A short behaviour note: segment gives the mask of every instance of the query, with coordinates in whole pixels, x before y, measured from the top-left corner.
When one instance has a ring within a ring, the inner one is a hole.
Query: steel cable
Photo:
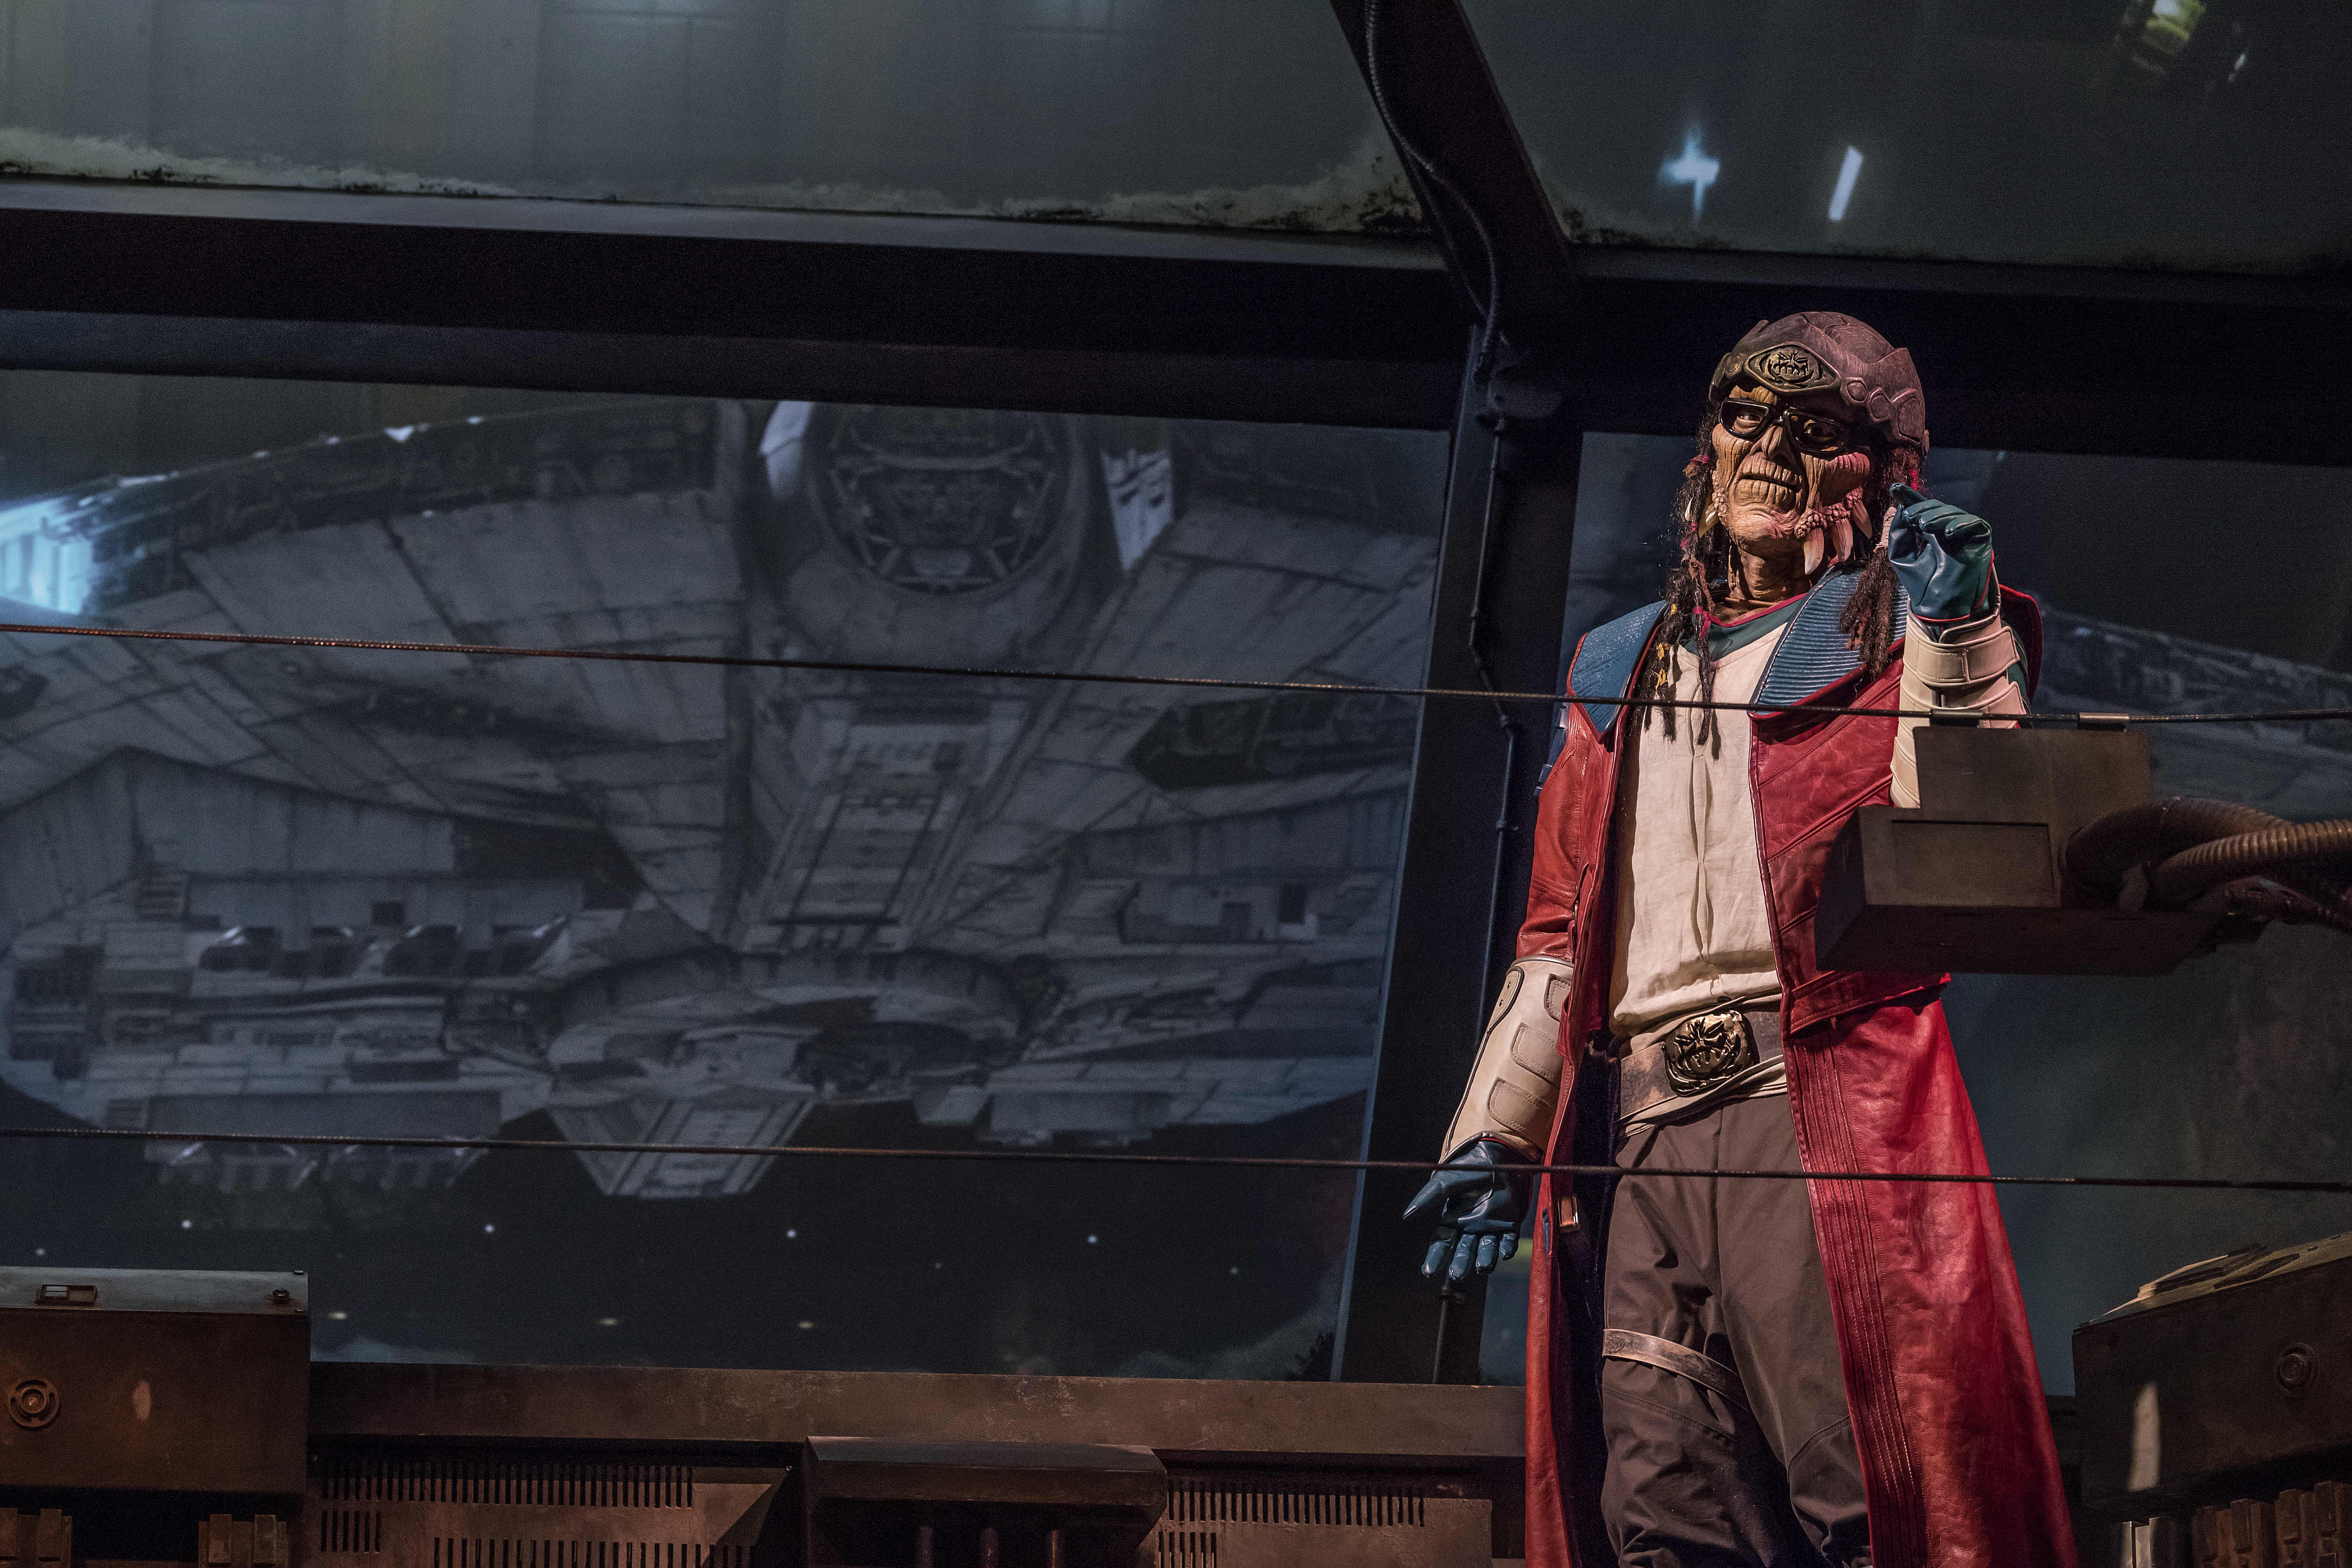
[[[1386,697],[1548,704],[1572,702],[1608,708],[1664,708],[1742,711],[1763,716],[1796,712],[1811,717],[1908,718],[1950,721],[1949,711],[1828,704],[1713,701],[1570,692],[1539,692],[1055,670],[1018,669],[711,654],[708,655],[30,624],[0,623],[0,635],[47,635],[115,639],[358,651],[411,652],[469,658],[542,658],[835,673],[1032,681],[1363,697]],[[2134,713],[2095,710],[2033,710],[2019,718],[2100,728],[2167,724],[2317,722],[2352,721],[2352,707],[2211,713]]]
[[[1401,1160],[1354,1160],[1297,1156],[1186,1155],[1063,1150],[916,1148],[702,1144],[497,1138],[434,1138],[373,1135],[194,1132],[119,1128],[0,1127],[0,1140],[205,1144],[221,1142],[292,1147],[370,1148],[826,1159],[893,1159],[1009,1163],[1426,1173],[1436,1169],[1492,1169],[1482,1164]],[[2252,1178],[2003,1175],[1991,1173],[1764,1169],[1626,1168],[1610,1164],[1532,1164],[1512,1168],[1507,1174],[1877,1182],[1903,1184],[2231,1190],[2352,1195],[2352,1181]]]
[[[807,672],[1040,681],[1351,697],[1382,697],[1743,711],[1764,716],[1797,710],[1818,717],[1937,718],[1933,710],[1821,704],[1708,701],[1583,694],[982,668],[893,663],[12,623],[0,623],[0,634],[280,647],[756,668]],[[1431,1162],[1319,1159],[1304,1157],[1134,1154],[1094,1151],[907,1149],[782,1145],[749,1146],[548,1140],[195,1132],[111,1128],[0,1128],[0,1140],[259,1144],[293,1147],[383,1148],[865,1159],[877,1158],[1170,1167],[1424,1173],[1442,1166]],[[1514,1173],[1581,1176],[1852,1181],[1921,1184],[2250,1191],[2352,1195],[2352,1182],[2277,1179],[2000,1175],[1990,1173],[1780,1170],[1629,1169],[1612,1164],[1522,1166]],[[2249,712],[2144,714],[2091,711],[2036,711],[2029,719],[2098,725],[2334,721],[2352,719],[2352,707]]]

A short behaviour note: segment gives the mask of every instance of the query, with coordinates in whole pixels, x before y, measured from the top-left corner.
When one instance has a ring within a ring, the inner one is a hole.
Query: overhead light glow
[[[1845,152],[1840,173],[1828,210],[1829,221],[1842,222],[1847,210],[1864,156],[1854,147],[1849,146]]]
[[[1702,216],[1705,194],[1719,174],[1721,161],[1706,155],[1700,148],[1698,132],[1695,130],[1686,132],[1683,150],[1678,158],[1662,163],[1660,171],[1661,182],[1676,184],[1686,184],[1693,187],[1693,217],[1695,223]]]

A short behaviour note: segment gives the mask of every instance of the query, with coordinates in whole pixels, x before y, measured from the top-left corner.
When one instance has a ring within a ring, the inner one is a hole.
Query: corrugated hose
[[[2346,862],[2352,862],[2352,820],[2298,824],[2234,803],[2182,797],[2131,807],[2098,819],[2078,831],[2066,847],[2067,868],[2082,884],[2107,897],[2121,898],[2136,868],[2146,876],[2146,897],[2158,905],[2179,907],[2215,894],[2231,913],[2321,924],[2352,934],[2352,900],[2347,899]]]

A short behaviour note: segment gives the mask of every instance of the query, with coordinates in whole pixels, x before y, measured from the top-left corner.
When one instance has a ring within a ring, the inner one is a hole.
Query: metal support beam
[[[1548,758],[1551,716],[1545,711],[1455,702],[1423,705],[1374,1089],[1366,1116],[1366,1158],[1433,1161],[1473,1059],[1488,1002],[1511,958],[1525,898],[1538,778]],[[1527,423],[1482,416],[1483,394],[1465,380],[1456,428],[1427,671],[1430,684],[1538,690],[1556,683],[1582,430],[1571,408]],[[1401,1217],[1420,1177],[1374,1172],[1360,1178],[1333,1375],[1349,1382],[1477,1382],[1484,1287],[1446,1303],[1418,1271],[1431,1229]]]
[[[240,375],[772,397],[1443,428],[1450,416],[1463,318],[1444,276],[1415,246],[1268,237],[1261,247],[1222,235],[1137,236],[1093,230],[1076,246],[1033,226],[935,225],[921,219],[701,224],[619,229],[591,211],[577,228],[549,227],[551,203],[490,212],[436,199],[177,192],[153,208],[106,188],[60,193],[0,182],[0,364],[26,368]],[[1005,229],[1027,229],[1034,247],[1014,248]]]
[[[1464,294],[1483,321],[1472,342],[1455,423],[1453,464],[1428,669],[1429,681],[1501,689],[1549,689],[1555,683],[1582,429],[1562,393],[1581,299],[1566,241],[1458,0],[1331,0],[1372,97]],[[1549,724],[1541,712],[1459,703],[1424,709],[1384,1009],[1381,1045],[1364,1137],[1370,1159],[1432,1159],[1475,1052],[1486,1007],[1510,960],[1524,903],[1538,778],[1548,757]],[[1360,1179],[1334,1377],[1353,1381],[1478,1382],[1485,1281],[1442,1294],[1413,1269],[1429,1240],[1426,1223],[1402,1220],[1412,1178]]]
[[[1447,428],[1454,415],[1465,314],[1432,247],[1267,234],[1121,230],[1095,226],[695,210],[0,180],[0,365],[21,368],[750,396]],[[1573,356],[1559,377],[1595,430],[1687,435],[1703,383],[1724,348],[1754,321],[1817,307],[1854,312],[1911,349],[1932,389],[1934,438],[1944,447],[2352,466],[2352,426],[2309,416],[2339,374],[2333,346],[2352,331],[2352,286],[2339,280],[2155,274],[1910,260],[1590,247],[1573,251],[1582,300]],[[2181,417],[2177,388],[2196,387],[2196,417]]]

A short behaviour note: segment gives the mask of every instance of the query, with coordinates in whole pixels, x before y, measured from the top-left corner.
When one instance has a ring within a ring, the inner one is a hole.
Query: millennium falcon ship
[[[1367,1088],[1417,710],[1375,695],[1268,695],[1041,681],[20,636],[0,637],[0,921],[9,1085],[85,1123],[189,1132],[147,1148],[163,1177],[241,1190],[331,1180],[424,1187],[463,1169],[465,1151],[206,1142],[202,1133],[479,1136],[541,1110],[571,1139],[751,1147],[788,1142],[816,1107],[890,1101],[986,1143],[1123,1145],[1175,1124],[1260,1122]],[[152,479],[106,479],[0,511],[0,621],[638,652],[1412,685],[1422,674],[1444,451],[1438,437],[932,410],[646,400],[332,438]],[[684,1198],[744,1191],[768,1163],[751,1155],[582,1153],[605,1193]]]

